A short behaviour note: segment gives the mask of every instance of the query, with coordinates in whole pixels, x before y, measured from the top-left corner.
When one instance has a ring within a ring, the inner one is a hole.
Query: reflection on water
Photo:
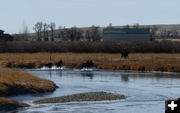
[[[62,70],[58,70],[60,71],[57,71],[57,75],[60,76],[62,76]]]
[[[82,77],[89,77],[87,78],[93,79],[93,75],[94,77],[93,71],[79,71]],[[63,70],[61,70],[55,71],[50,69],[48,70],[49,74],[49,79],[52,80],[52,75],[55,74],[58,76],[62,76],[62,74]]]
[[[172,78],[180,79],[180,75],[168,74],[155,74],[157,73],[153,74],[152,73],[150,74],[145,75],[147,74],[126,74],[121,76],[121,81],[124,82],[128,82],[129,81],[129,77],[134,78],[145,78],[154,79],[154,77],[157,81],[158,80],[165,78],[167,78],[174,79]]]
[[[93,71],[81,71],[81,75],[84,77],[90,77],[88,78],[93,79],[94,73],[93,75]]]
[[[124,82],[128,82],[128,77],[130,76],[123,75],[125,76],[121,76],[121,81]]]
[[[77,113],[75,112],[82,113],[86,112],[93,113],[100,113],[98,112],[107,113],[164,113],[164,100],[167,98],[176,98],[180,96],[180,75],[177,73],[173,74],[163,73],[159,73],[125,72],[98,71],[93,71],[71,70],[47,70],[49,71],[41,70],[29,70],[29,72],[39,77],[49,79],[55,82],[59,88],[55,92],[47,94],[43,94],[42,96],[38,95],[35,97],[31,95],[20,96],[12,97],[13,99],[20,100],[27,102],[35,106],[28,109],[21,113],[36,113],[34,112],[41,113],[39,112],[46,113],[56,113],[60,112],[69,113]],[[69,103],[49,104],[39,107],[39,105],[34,105],[30,102],[33,100],[36,100],[44,98],[55,97],[73,94],[77,93],[92,92],[96,92],[99,91],[103,91],[118,94],[123,94],[129,97],[125,100],[115,101],[91,102],[83,102]]]
[[[155,78],[159,79],[164,78],[176,78],[180,79],[180,73],[145,73],[147,74],[142,73],[140,74],[130,74],[122,75],[126,77],[131,77],[144,78]]]
[[[48,70],[49,74],[49,80],[52,80],[52,76],[54,73],[54,71],[50,69]],[[56,70],[56,75],[61,76],[62,76],[62,70],[58,70],[57,72]],[[47,77],[46,79],[48,79]]]

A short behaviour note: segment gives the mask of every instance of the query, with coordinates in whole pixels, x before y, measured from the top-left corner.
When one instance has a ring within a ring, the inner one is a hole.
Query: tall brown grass
[[[18,102],[14,100],[11,100],[6,98],[0,97],[0,112],[4,113],[8,111],[8,110],[12,110],[16,109],[20,107],[27,107],[30,106],[24,103]]]
[[[26,72],[17,70],[6,69],[0,68],[0,96],[6,96],[19,94],[32,93],[38,93],[42,92],[51,91],[55,90],[55,84],[52,82],[48,80],[42,79],[34,76]]]
[[[121,58],[121,54],[117,53],[118,54],[102,53],[13,53],[3,53],[1,54],[0,55],[0,66],[7,67],[19,67],[19,65],[26,64],[33,64],[35,68],[40,67],[42,64],[52,62],[52,63],[56,63],[60,60],[62,60],[65,66],[69,68],[78,68],[80,65],[88,60],[92,60],[95,64],[98,69],[115,70],[126,70],[147,71],[166,71],[171,72],[169,71],[176,72],[180,72],[180,63],[179,65],[180,59],[180,54],[176,54],[158,53],[146,53],[130,54],[128,59]],[[50,55],[51,57],[51,62],[50,59]]]

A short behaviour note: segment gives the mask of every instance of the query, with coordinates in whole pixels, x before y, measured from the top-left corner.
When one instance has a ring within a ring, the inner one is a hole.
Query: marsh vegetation
[[[82,66],[82,64],[88,61],[93,61],[93,65],[98,69],[113,70],[125,70],[146,71],[154,71],[175,72],[180,72],[180,63],[179,65],[180,59],[180,54],[176,53],[177,54],[158,53],[160,54],[150,53],[131,53],[127,59],[123,58],[122,58],[120,53],[115,54],[105,53],[1,53],[0,56],[0,65],[1,67],[20,68],[29,68],[27,67],[35,68],[39,68],[46,64],[51,63],[56,64],[60,61],[62,61],[64,66],[67,68],[78,68]],[[50,59],[51,56],[51,61]]]

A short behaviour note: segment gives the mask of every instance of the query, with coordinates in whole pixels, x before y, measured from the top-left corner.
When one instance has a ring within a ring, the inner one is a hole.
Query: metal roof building
[[[151,40],[150,29],[148,28],[104,28],[103,31],[103,40],[106,41],[119,41],[123,40],[130,41],[147,41]]]

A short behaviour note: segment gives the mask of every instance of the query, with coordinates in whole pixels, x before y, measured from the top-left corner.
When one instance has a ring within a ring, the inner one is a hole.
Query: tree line
[[[41,22],[38,22],[34,25],[33,30],[35,31],[36,35],[38,41],[54,41],[56,39],[68,41],[78,41],[82,40],[93,41],[100,41],[102,37],[101,35],[100,28],[99,26],[91,26],[90,28],[86,29],[74,27],[68,28],[59,26],[57,30],[56,28],[56,24],[53,22],[49,23],[49,24]]]
[[[60,26],[58,28],[54,22],[49,23],[49,24],[39,21],[34,25],[33,29],[35,33],[35,35],[30,33],[28,33],[28,27],[26,26],[23,27],[23,33],[18,34],[14,34],[13,36],[15,39],[16,40],[26,41],[30,40],[43,41],[53,41],[57,40],[64,41],[94,41],[92,42],[101,41],[102,39],[103,31],[101,30],[103,29],[98,26],[93,26],[85,28],[80,28],[74,27],[68,28]],[[160,38],[179,38],[180,36],[178,31],[173,29],[169,29],[161,28],[155,25],[150,26],[142,26],[137,23],[138,24],[131,25],[127,25],[120,27],[126,29],[136,28],[134,29],[145,28],[149,28],[150,30],[150,35],[152,40],[154,40]],[[111,27],[113,28],[112,24],[109,24],[107,27],[111,28]]]
[[[105,41],[101,42],[77,41],[52,41],[54,42],[46,41],[33,41],[35,42],[29,41],[14,41],[10,42],[0,42],[0,52],[6,52],[23,53],[27,52],[31,53],[38,52],[61,52],[88,53],[121,53],[125,50],[131,53],[180,53],[180,42],[163,41],[159,42],[153,41],[132,41],[130,42],[126,41],[116,42],[112,42],[108,41],[108,42]]]

